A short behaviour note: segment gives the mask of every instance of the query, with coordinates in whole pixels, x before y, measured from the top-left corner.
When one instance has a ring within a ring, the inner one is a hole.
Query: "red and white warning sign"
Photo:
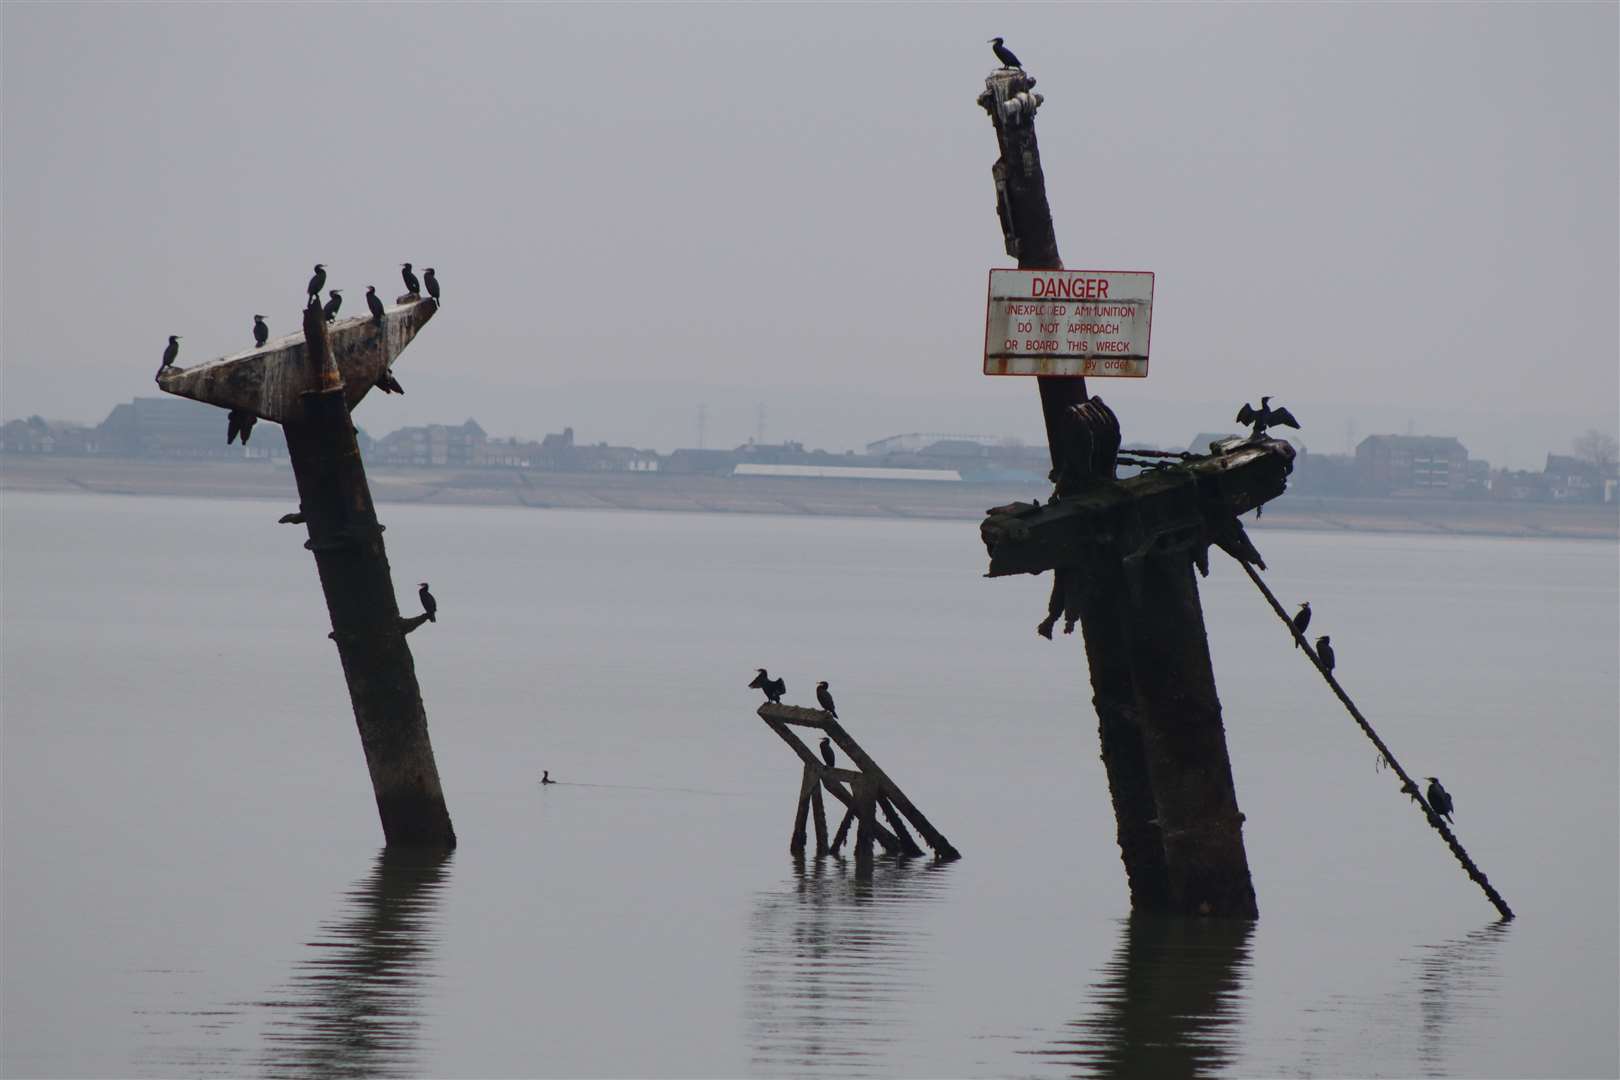
[[[986,375],[1095,376],[1140,377],[1147,376],[1154,275],[1150,272],[993,269],[989,276],[984,369]]]

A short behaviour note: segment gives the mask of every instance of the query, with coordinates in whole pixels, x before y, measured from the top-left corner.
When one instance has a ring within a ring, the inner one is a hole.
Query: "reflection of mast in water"
[[[1238,1050],[1237,1027],[1254,923],[1250,920],[1158,918],[1135,916],[1125,920],[1119,946],[1094,987],[1095,1012],[1070,1024],[1066,1036],[1053,1048],[1035,1052],[1041,1057],[1073,1067],[1077,1076],[1187,1078],[1211,1075],[1230,1066]]]
[[[1456,1021],[1499,1001],[1500,977],[1498,949],[1514,923],[1504,920],[1482,926],[1462,937],[1431,946],[1425,946],[1415,960],[1418,967],[1418,1007],[1421,1029],[1418,1057],[1426,1072],[1435,1074],[1446,1071],[1447,1039]]]
[[[382,850],[368,876],[349,890],[343,915],[322,927],[281,998],[271,1003],[262,1075],[277,1076],[367,1077],[415,1073],[425,982],[431,977],[439,895],[451,855],[437,851]]]
[[[939,898],[950,865],[914,860],[879,859],[857,876],[843,860],[813,859],[794,858],[794,878],[782,889],[759,894],[751,920],[744,1010],[752,1045],[750,1074],[806,1076],[893,1073],[896,1063],[885,1059],[897,1046],[893,1024],[899,1020],[901,1000],[919,985],[928,941],[917,929],[916,905]]]

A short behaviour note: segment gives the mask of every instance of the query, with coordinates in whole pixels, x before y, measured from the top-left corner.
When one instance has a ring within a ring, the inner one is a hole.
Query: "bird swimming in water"
[[[420,284],[412,269],[412,265],[409,261],[402,264],[402,276],[407,292],[413,296],[420,296]]]
[[[329,298],[323,309],[325,317],[328,322],[334,321],[336,316],[342,305],[341,290],[333,288],[329,292]]]
[[[380,323],[383,318],[385,309],[382,301],[376,294],[375,286],[368,286],[366,292],[366,301],[373,320]]]
[[[1004,38],[998,36],[988,40],[993,45],[993,51],[1004,67],[1022,70],[1022,65],[1016,56],[1003,45]]]
[[[403,395],[403,387],[393,375],[390,368],[386,367],[378,378],[375,385],[386,393],[397,393]]]
[[[436,305],[440,302],[440,289],[434,268],[430,267],[424,269],[423,280],[429,295],[434,301]]]
[[[1239,424],[1252,424],[1251,438],[1257,438],[1264,435],[1269,426],[1288,426],[1300,430],[1300,425],[1290,411],[1281,407],[1274,409],[1269,406],[1270,396],[1262,396],[1260,409],[1256,410],[1246,401],[1235,418]]]
[[[263,347],[267,340],[269,335],[269,331],[262,315],[257,314],[253,316],[254,322],[253,330],[256,347]]]
[[[543,774],[540,782],[543,786],[557,783],[549,778],[549,770],[543,770]]]
[[[827,681],[822,681],[817,683],[816,692],[816,697],[823,710],[829,714],[833,719],[838,719],[833,699],[829,692]]]
[[[1430,782],[1426,792],[1426,798],[1433,812],[1451,824],[1454,805],[1452,798],[1437,778],[1432,776],[1424,778]]]
[[[314,267],[314,273],[307,284],[307,291],[310,305],[319,305],[319,293],[325,287],[326,275],[324,265],[317,263]]]
[[[257,421],[258,417],[250,411],[245,409],[231,409],[228,415],[228,434],[227,441],[228,445],[239,436],[243,446],[247,445],[252,430]]]
[[[828,768],[835,767],[835,756],[831,746],[830,738],[824,736],[820,741],[819,745],[822,758]]]
[[[1326,671],[1330,673],[1335,669],[1336,658],[1330,643],[1330,636],[1324,635],[1317,638],[1315,646],[1318,657]]]
[[[422,582],[419,586],[419,597],[426,615],[431,623],[436,621],[437,602],[430,592],[428,582]]]
[[[768,702],[774,704],[780,704],[782,698],[785,694],[785,680],[778,678],[773,680],[768,675],[766,669],[760,667],[754,680],[748,684],[749,688],[754,688],[762,690]]]
[[[1309,602],[1303,602],[1291,621],[1291,625],[1296,633],[1295,648],[1299,648],[1299,643],[1311,621],[1311,610]]]
[[[168,342],[162,357],[162,362],[158,374],[160,375],[165,370],[174,365],[179,351],[180,335],[169,335]]]

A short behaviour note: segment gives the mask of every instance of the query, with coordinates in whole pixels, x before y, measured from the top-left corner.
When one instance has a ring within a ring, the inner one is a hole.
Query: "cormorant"
[[[378,378],[375,385],[386,393],[394,393],[403,394],[402,386],[393,375],[390,368],[385,368]]]
[[[314,273],[307,286],[307,292],[311,305],[319,305],[319,293],[325,287],[326,275],[324,265],[317,263],[314,267]]]
[[[402,276],[407,292],[413,296],[420,296],[420,284],[416,276],[412,271],[412,266],[410,262],[402,263]]]
[[[1451,823],[1454,804],[1452,798],[1436,777],[1424,777],[1430,782],[1426,792],[1426,797],[1430,807],[1434,813]]]
[[[1336,659],[1331,645],[1329,636],[1323,635],[1316,640],[1315,646],[1318,657],[1326,671],[1330,673],[1334,670]]]
[[[831,746],[830,738],[824,736],[820,741],[819,745],[822,758],[828,768],[835,767],[835,756]]]
[[[264,321],[265,316],[258,314],[254,315],[254,323],[253,330],[256,347],[263,347],[267,340],[269,335],[268,328]]]
[[[1253,425],[1251,438],[1257,438],[1264,435],[1269,426],[1288,426],[1300,430],[1300,425],[1290,411],[1281,407],[1274,409],[1269,406],[1270,396],[1262,396],[1260,410],[1255,410],[1247,401],[1242,407],[1236,417],[1237,423]]]
[[[256,424],[258,417],[247,409],[231,409],[228,415],[228,434],[227,441],[228,445],[239,436],[244,446],[248,443],[252,428]]]
[[[779,705],[785,693],[785,680],[778,678],[773,680],[768,675],[766,669],[761,668],[757,670],[756,678],[749,684],[749,688],[754,688],[762,690],[768,702]]]
[[[557,783],[549,778],[549,770],[543,770],[543,774],[540,782],[543,786]]]
[[[169,335],[168,344],[163,354],[159,374],[174,364],[179,352],[180,335]]]
[[[422,582],[419,586],[419,598],[430,622],[436,622],[437,602],[430,592],[428,582]]]
[[[828,684],[825,680],[817,683],[816,692],[816,697],[823,710],[829,714],[833,719],[838,719],[833,699],[828,690]]]
[[[333,321],[342,305],[341,290],[333,288],[329,292],[329,298],[323,309],[325,317],[328,322]]]
[[[997,36],[989,40],[993,47],[993,51],[1004,67],[1022,70],[1022,65],[1016,56],[1004,46],[1002,37]]]
[[[1296,634],[1295,647],[1299,648],[1299,640],[1304,634],[1311,620],[1311,611],[1309,602],[1303,602],[1290,622]]]
[[[376,295],[375,286],[368,286],[366,292],[366,301],[374,321],[381,322],[383,318],[385,309],[382,300]]]
[[[437,305],[440,300],[440,290],[434,268],[429,267],[424,269],[423,280],[429,295]]]

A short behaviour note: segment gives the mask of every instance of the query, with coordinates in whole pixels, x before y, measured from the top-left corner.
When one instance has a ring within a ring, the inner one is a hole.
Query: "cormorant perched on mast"
[[[168,344],[162,356],[162,362],[158,374],[175,364],[179,351],[180,335],[169,335]]]
[[[549,778],[549,770],[543,770],[543,774],[540,783],[543,785],[551,785],[557,783],[557,782]]]
[[[1300,430],[1300,425],[1290,411],[1281,407],[1274,409],[1269,406],[1270,396],[1262,396],[1260,409],[1256,410],[1246,401],[1235,418],[1239,424],[1252,424],[1251,438],[1257,438],[1264,435],[1269,426],[1288,426]]]
[[[1435,814],[1445,819],[1448,823],[1452,823],[1453,800],[1437,778],[1432,776],[1424,778],[1430,782],[1426,792],[1426,797],[1430,807]]]
[[[1004,67],[1022,70],[1022,65],[1016,56],[1003,45],[1003,38],[998,36],[988,40],[993,45],[993,51]]]
[[[323,309],[326,321],[330,322],[334,320],[342,305],[341,290],[333,288],[329,292],[329,298]]]
[[[429,585],[426,581],[419,584],[419,597],[426,615],[430,622],[436,622],[437,603],[429,590]]]
[[[366,292],[366,301],[374,321],[381,323],[385,309],[382,301],[376,294],[375,286],[368,286]]]
[[[412,265],[409,261],[402,265],[402,277],[408,293],[413,296],[420,296],[420,284],[416,276],[412,271]]]
[[[1311,620],[1311,611],[1309,602],[1303,602],[1290,622],[1296,634],[1295,647],[1299,648],[1299,640],[1304,634]]]
[[[430,267],[424,269],[423,280],[429,295],[434,301],[437,306],[440,301],[440,289],[434,268]]]
[[[826,712],[834,719],[838,719],[833,699],[828,690],[828,684],[825,680],[817,683],[816,692],[817,699],[822,708]]]
[[[253,330],[256,347],[263,347],[267,340],[269,335],[268,328],[264,321],[265,316],[255,313]]]
[[[762,690],[768,702],[774,704],[780,704],[785,692],[785,680],[779,678],[772,680],[765,669],[759,668],[755,679],[747,686]]]
[[[319,293],[325,287],[326,275],[324,265],[317,263],[314,267],[314,273],[306,287],[310,305],[319,305]]]
[[[228,429],[227,440],[228,446],[239,434],[243,447],[248,443],[252,428],[256,424],[258,417],[250,411],[245,409],[231,409],[228,415]]]
[[[819,746],[822,757],[827,767],[831,768],[835,767],[835,758],[829,737],[824,736],[820,741]]]
[[[1326,671],[1330,673],[1334,670],[1336,659],[1334,652],[1331,646],[1329,636],[1323,635],[1316,640],[1315,647],[1318,657]]]

